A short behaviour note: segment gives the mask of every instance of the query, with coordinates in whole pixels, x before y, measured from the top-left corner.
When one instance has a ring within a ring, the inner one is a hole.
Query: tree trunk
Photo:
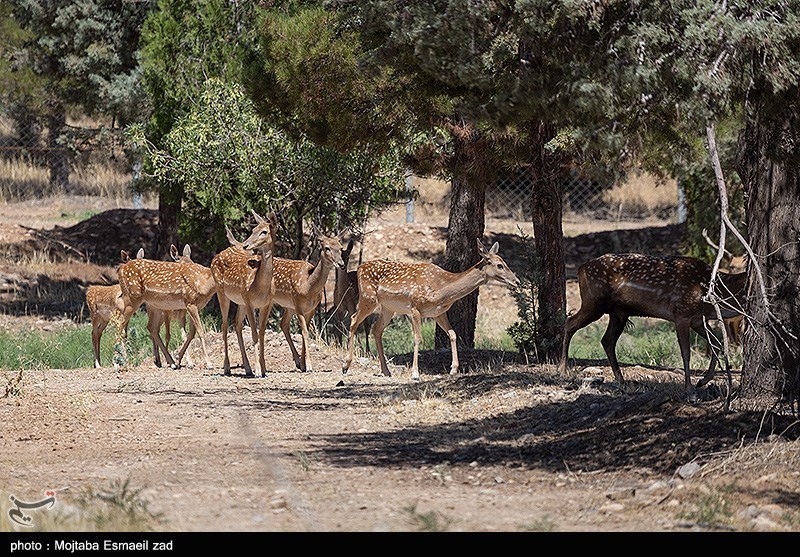
[[[445,256],[442,267],[451,272],[462,272],[479,261],[477,239],[483,241],[485,194],[487,180],[486,147],[484,138],[466,126],[462,133],[453,134],[454,148],[452,189]],[[475,345],[475,330],[479,289],[453,304],[446,315],[458,338],[458,345],[473,349]],[[450,344],[447,334],[437,326],[435,336],[435,345],[437,349],[448,348]]]
[[[159,214],[158,235],[156,241],[156,257],[163,260],[168,258],[170,245],[174,245],[180,249],[178,237],[178,216],[180,212],[182,203],[182,188],[172,189],[165,185],[159,192]]]
[[[66,116],[63,106],[53,106],[48,116],[48,151],[49,173],[49,185],[55,191],[62,191],[66,193],[71,193],[69,181],[69,173],[68,152],[66,146],[62,144],[59,140],[63,133],[66,123]]]
[[[795,404],[800,398],[799,358],[800,316],[800,251],[798,247],[798,232],[800,228],[800,98],[768,104],[763,100],[755,100],[745,128],[740,137],[738,148],[737,169],[744,184],[747,201],[748,237],[764,278],[770,311],[774,317],[769,317],[752,268],[748,276],[748,297],[745,309],[752,320],[748,320],[743,345],[744,354],[741,397],[743,405],[762,408],[780,401]]]
[[[555,129],[543,123],[534,123],[531,128],[531,159],[529,169],[532,187],[531,200],[531,211],[535,245],[541,269],[541,283],[538,289],[538,329],[542,337],[540,358],[550,363],[558,362],[560,358],[561,342],[563,338],[566,307],[566,280],[562,222],[562,202],[566,175],[563,156],[545,149],[545,145],[555,134]]]

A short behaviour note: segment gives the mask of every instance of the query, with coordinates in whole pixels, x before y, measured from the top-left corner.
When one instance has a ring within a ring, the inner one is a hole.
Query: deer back
[[[699,314],[707,315],[713,310],[702,299],[707,291],[712,268],[703,261],[691,257],[675,256],[656,256],[628,253],[604,255],[589,261],[579,268],[578,276],[582,302],[592,305],[598,312],[607,313],[617,309],[634,316],[655,317],[673,321],[679,318],[690,318]]]

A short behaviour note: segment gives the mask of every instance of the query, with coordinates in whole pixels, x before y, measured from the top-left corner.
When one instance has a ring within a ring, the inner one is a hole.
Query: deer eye
[[[497,267],[498,269],[502,270],[504,267],[504,265],[499,263],[498,262]]]

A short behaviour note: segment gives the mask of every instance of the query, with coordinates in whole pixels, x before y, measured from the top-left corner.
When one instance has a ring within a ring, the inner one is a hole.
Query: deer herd
[[[363,324],[367,338],[372,331],[382,374],[390,376],[382,340],[384,330],[396,313],[410,317],[414,343],[411,378],[418,382],[422,318],[432,318],[449,336],[451,353],[451,375],[459,371],[457,336],[446,313],[454,303],[487,283],[496,283],[516,290],[521,282],[498,254],[497,242],[488,251],[478,238],[479,262],[461,273],[451,273],[431,263],[409,263],[384,259],[368,261],[349,272],[348,262],[353,246],[352,238],[345,249],[338,237],[326,236],[313,226],[320,248],[317,264],[274,256],[277,226],[275,215],[265,218],[252,211],[256,223],[249,237],[240,243],[226,228],[230,246],[215,255],[208,268],[193,261],[188,244],[181,254],[171,245],[171,261],[146,260],[142,248],[133,259],[123,250],[118,271],[119,283],[111,286],[92,285],[87,288],[86,301],[91,317],[94,366],[100,368],[100,336],[115,316],[124,343],[130,317],[145,304],[155,366],[161,366],[161,354],[171,368],[181,367],[185,355],[189,366],[193,365],[187,351],[192,340],[198,335],[206,368],[213,368],[206,344],[200,313],[216,294],[220,306],[224,375],[232,374],[228,343],[228,319],[232,302],[236,307],[234,326],[245,375],[254,375],[244,347],[243,324],[248,319],[253,343],[258,345],[260,375],[267,375],[264,350],[265,330],[273,305],[284,309],[279,322],[298,370],[311,372],[309,329],[312,316],[323,299],[323,291],[332,270],[336,280],[332,312],[339,322],[349,321],[349,332],[342,372],[346,374],[353,360],[355,335]],[[608,314],[608,324],[601,343],[618,384],[625,383],[616,355],[616,344],[631,316],[655,317],[675,324],[685,377],[685,389],[691,393],[689,330],[693,330],[710,344],[717,343],[707,324],[718,317],[714,306],[704,299],[713,273],[710,266],[696,258],[622,253],[602,255],[581,265],[577,274],[582,307],[567,318],[558,370],[567,370],[569,344],[577,331]],[[726,320],[741,319],[746,273],[719,273],[721,317]],[[179,322],[183,340],[175,358],[169,350],[171,321]],[[296,315],[302,340],[299,352],[290,333],[291,318]],[[696,387],[705,385],[712,378],[718,359],[712,351],[710,366]],[[161,325],[166,325],[165,341],[160,335]]]

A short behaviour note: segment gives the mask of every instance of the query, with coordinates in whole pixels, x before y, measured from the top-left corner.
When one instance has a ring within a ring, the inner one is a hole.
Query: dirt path
[[[427,530],[474,531],[655,531],[717,528],[690,518],[703,493],[717,493],[713,478],[683,479],[674,471],[702,453],[734,449],[737,437],[750,435],[751,419],[742,416],[712,420],[711,408],[674,403],[655,391],[622,393],[604,385],[589,387],[560,380],[545,370],[509,363],[493,369],[477,369],[486,356],[465,357],[465,373],[455,378],[445,374],[447,355],[423,354],[423,382],[410,383],[408,370],[399,366],[394,377],[376,376],[375,361],[361,359],[345,377],[339,372],[340,350],[318,349],[311,354],[321,371],[302,373],[285,369],[261,378],[225,377],[217,370],[135,368],[117,372],[112,369],[26,371],[17,391],[0,401],[0,470],[12,471],[0,487],[19,498],[32,498],[47,489],[59,489],[59,513],[69,512],[83,492],[127,480],[154,513],[164,513],[162,522],[142,522],[138,526],[177,531],[404,531]],[[791,516],[791,508],[763,500],[751,503],[752,494],[729,495],[737,529],[790,529],[774,515]],[[270,366],[289,357],[287,351],[272,344]],[[793,486],[776,477],[770,480],[774,488],[797,493],[796,477]],[[679,374],[649,370],[650,375],[680,381]],[[756,528],[754,519],[767,515],[770,521]],[[752,517],[740,514],[753,505]]]

